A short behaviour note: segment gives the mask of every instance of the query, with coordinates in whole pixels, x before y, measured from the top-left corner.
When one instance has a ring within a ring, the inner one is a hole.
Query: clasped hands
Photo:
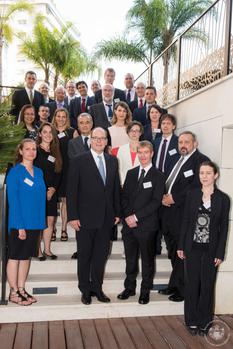
[[[175,203],[171,194],[164,194],[162,200],[162,205],[169,207],[173,204]]]
[[[125,220],[129,228],[133,228],[137,227],[137,222],[135,216],[136,215],[131,215],[127,217],[126,216]]]

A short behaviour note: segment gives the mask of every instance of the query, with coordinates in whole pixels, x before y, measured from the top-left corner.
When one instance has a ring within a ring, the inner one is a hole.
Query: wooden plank
[[[170,348],[160,335],[153,323],[149,317],[138,317],[137,320],[146,336],[148,340],[155,349],[170,349]]]
[[[63,323],[62,321],[52,321],[54,322],[49,322],[49,349],[62,349],[66,348],[66,344],[64,328]]]
[[[153,348],[141,328],[136,318],[124,318],[123,320],[134,342],[136,348],[151,349]]]
[[[107,349],[111,348],[112,349],[117,349],[118,347],[113,333],[109,323],[107,319],[98,319],[94,320],[96,328],[96,329],[100,342],[102,348]]]
[[[33,322],[32,337],[32,349],[48,349],[49,340],[48,339],[48,333],[49,329],[48,322],[35,322],[34,324]]]
[[[18,325],[17,323],[16,337],[15,335],[14,349],[30,349],[31,347],[32,328],[32,323],[19,323]]]
[[[79,322],[83,341],[85,349],[99,349],[101,348],[97,334],[94,322],[93,320],[80,320]]]
[[[168,344],[171,348],[180,349],[187,349],[187,347],[185,343],[182,339],[167,323],[164,317],[158,316],[160,317],[151,317],[152,320],[156,328],[162,337]]]
[[[127,348],[128,349],[135,349],[135,346],[127,329],[122,319],[116,318],[118,319],[109,319],[109,322],[115,337],[119,348],[123,349]]]
[[[13,347],[16,331],[16,324],[3,324],[1,325],[0,334],[0,338],[1,348],[8,349],[12,349]]]
[[[84,348],[79,323],[77,320],[70,320],[68,321],[64,321],[64,325],[66,338],[67,349],[82,349]]]

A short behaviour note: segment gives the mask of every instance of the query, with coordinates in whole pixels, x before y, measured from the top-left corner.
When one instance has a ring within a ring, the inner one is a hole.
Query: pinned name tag
[[[31,179],[25,178],[24,181],[27,185],[32,186],[33,186],[34,182],[33,184],[33,181],[29,180]]]
[[[48,161],[52,162],[53,164],[55,161],[55,157],[54,157],[51,155],[48,156]]]
[[[154,133],[161,133],[161,129],[155,128],[153,130]]]
[[[62,133],[58,133],[58,138],[60,139],[66,136],[65,132],[60,132]]]
[[[119,98],[115,98],[114,101],[116,103],[120,102],[120,99]]]
[[[186,171],[185,170],[184,175],[186,178],[191,176],[194,175],[192,168],[191,170]]]
[[[143,185],[144,190],[145,189],[153,187],[152,186],[152,182],[144,182]]]
[[[175,154],[177,154],[177,150],[175,148],[169,151],[169,155],[171,156]]]

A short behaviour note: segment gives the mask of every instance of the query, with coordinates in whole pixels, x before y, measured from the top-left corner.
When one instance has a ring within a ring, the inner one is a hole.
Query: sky
[[[53,0],[54,4],[64,20],[71,21],[77,28],[80,34],[79,40],[89,54],[94,50],[96,43],[102,40],[107,40],[122,34],[126,26],[126,19],[125,19],[127,12],[133,3],[133,0],[85,0]],[[145,65],[131,62],[121,62],[113,60],[115,61],[104,61],[101,65],[103,70],[108,67],[113,67],[116,71],[116,79],[114,85],[120,88],[124,88],[123,82],[125,73],[130,72],[136,77],[145,69]],[[97,76],[90,76],[86,78],[88,83]],[[103,83],[102,75],[100,81]]]

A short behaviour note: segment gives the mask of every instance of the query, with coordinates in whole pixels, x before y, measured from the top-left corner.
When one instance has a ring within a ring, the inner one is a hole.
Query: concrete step
[[[169,301],[167,297],[161,295],[154,291],[150,295],[150,303],[146,305],[140,305],[138,302],[138,295],[131,297],[127,300],[123,301],[118,300],[115,294],[108,294],[111,300],[111,303],[100,303],[96,298],[92,298],[92,305],[85,305],[81,303],[80,295],[70,296],[61,296],[57,295],[45,296],[37,296],[38,302],[29,306],[20,306],[10,303],[6,306],[1,306],[1,312],[0,323],[30,322],[39,321],[50,321],[61,320],[84,319],[107,318],[129,317],[142,316],[180,315],[183,314],[183,302],[177,303]]]
[[[30,269],[30,274],[54,274],[58,273],[67,274],[67,273],[71,274],[76,273],[77,267],[77,260],[72,260],[70,255],[60,255],[57,260],[53,260],[39,261],[37,259],[33,259]],[[121,254],[112,254],[109,258],[106,264],[105,272],[124,272],[125,268],[125,259],[123,259]],[[171,271],[171,265],[170,260],[168,260],[166,255],[161,255],[156,257],[156,271]]]

